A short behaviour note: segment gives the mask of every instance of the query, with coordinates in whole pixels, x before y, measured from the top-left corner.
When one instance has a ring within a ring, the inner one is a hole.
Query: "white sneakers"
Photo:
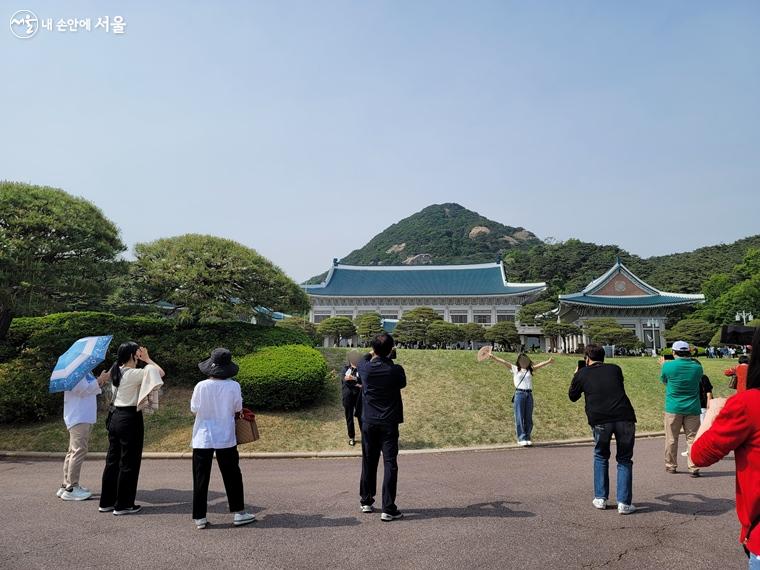
[[[242,526],[256,521],[255,515],[250,513],[244,512],[234,513],[233,522],[234,526]],[[206,517],[199,519],[193,519],[196,529],[201,530],[207,528],[211,524]]]
[[[403,518],[403,514],[399,511],[398,511],[394,514],[383,512],[381,515],[381,521],[385,522],[389,522],[395,520],[397,520]]]
[[[244,512],[240,513],[235,513],[233,522],[234,526],[240,526],[255,522],[256,519],[254,514]]]
[[[622,515],[626,515],[634,513],[636,511],[636,507],[632,504],[628,505],[622,503],[618,503],[618,513]]]
[[[632,514],[636,511],[636,507],[632,504],[627,505],[623,503],[618,503],[617,509],[619,514],[624,515]],[[602,498],[594,498],[592,502],[593,506],[597,509],[601,510],[605,510],[607,507],[607,500]]]
[[[59,496],[62,500],[67,501],[80,501],[89,499],[92,495],[92,492],[84,488],[77,485],[73,487],[69,490],[63,489],[63,492]]]
[[[374,507],[371,505],[361,505],[360,508],[361,508],[361,512],[366,514],[375,512],[374,511]]]

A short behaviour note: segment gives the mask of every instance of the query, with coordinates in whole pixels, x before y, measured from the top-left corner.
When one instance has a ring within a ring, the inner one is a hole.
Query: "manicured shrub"
[[[0,423],[42,419],[61,410],[62,398],[60,394],[49,394],[48,389],[50,370],[46,360],[41,358],[38,351],[25,351],[23,355],[4,363],[0,364]]]
[[[299,345],[285,345],[287,346],[266,347],[246,356],[240,360],[240,370],[237,378],[241,385],[245,405],[255,410],[268,409],[291,409],[298,408],[315,400],[323,389],[328,372],[327,365],[322,355],[316,350],[310,347]]]
[[[167,382],[176,385],[194,385],[201,377],[196,364],[207,356],[216,347],[225,346],[236,356],[248,354],[261,347],[289,344],[311,344],[310,338],[299,330],[258,326],[243,322],[215,322],[184,327],[170,320],[151,317],[124,317],[106,313],[90,312],[56,313],[46,317],[14,318],[5,346],[0,345],[0,357],[11,358],[18,355],[24,349],[39,349],[40,355],[53,366],[57,358],[78,338],[95,335],[113,335],[108,362],[112,361],[119,344],[128,340],[134,340],[148,347],[153,358],[160,363],[167,373]]]
[[[174,321],[152,317],[124,317],[106,313],[88,312],[54,314],[43,317],[15,318],[5,343],[0,343],[0,404],[0,422],[32,421],[60,412],[63,400],[61,394],[48,394],[49,377],[59,355],[66,351],[76,339],[87,336],[110,334],[114,336],[106,363],[112,363],[119,344],[128,340],[134,340],[148,347],[152,356],[166,370],[166,384],[191,386],[204,377],[197,368],[198,362],[206,358],[215,347],[226,346],[237,357],[251,353],[262,347],[278,345],[311,344],[310,340],[303,332],[297,330],[258,326],[242,322],[219,322],[193,325],[190,329],[175,325]]]

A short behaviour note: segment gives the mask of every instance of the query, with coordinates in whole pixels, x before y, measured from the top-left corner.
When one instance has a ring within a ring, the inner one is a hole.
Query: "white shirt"
[[[513,374],[513,381],[516,389],[532,390],[532,382],[533,378],[531,372],[527,370],[521,369],[514,365],[511,365],[511,369]]]
[[[97,395],[101,393],[101,389],[96,380],[89,383],[85,377],[70,390],[64,392],[64,407],[63,414],[67,430],[80,423],[95,424],[97,419]]]
[[[240,385],[237,381],[230,379],[223,380],[213,379],[208,379],[200,382],[195,386],[191,400],[190,409],[196,415],[193,428],[192,447],[198,449],[223,449],[233,447],[237,445],[235,429],[235,413],[242,410],[243,405]]]
[[[152,364],[148,364],[143,369],[131,368],[122,368],[122,377],[113,404],[118,407],[122,407],[137,406],[140,392],[143,382],[147,380],[149,375],[153,375],[157,377],[157,385],[163,384],[160,378],[160,373],[158,367]]]

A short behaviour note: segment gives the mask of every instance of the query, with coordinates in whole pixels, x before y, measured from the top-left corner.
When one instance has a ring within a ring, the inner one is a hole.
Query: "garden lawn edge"
[[[361,451],[353,451],[329,450],[331,451],[257,452],[239,452],[240,458],[247,459],[303,459],[361,457]],[[481,452],[524,449],[515,443],[462,447],[411,449],[403,449],[399,451],[399,455],[414,455],[469,452]],[[19,459],[60,460],[66,456],[66,452],[5,451],[0,449],[0,459]],[[142,459],[192,459],[192,449],[185,452],[143,452]],[[579,445],[593,443],[593,437],[539,442],[534,443],[533,447],[545,447]],[[664,432],[643,432],[635,435],[637,439],[664,438]],[[89,452],[87,458],[105,459],[106,452]]]

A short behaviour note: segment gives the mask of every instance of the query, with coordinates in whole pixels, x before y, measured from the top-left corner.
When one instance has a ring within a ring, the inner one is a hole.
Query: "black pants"
[[[221,472],[225,489],[227,495],[230,512],[244,511],[244,493],[242,476],[239,466],[239,454],[236,446],[222,449],[193,449],[193,519],[201,519],[206,517],[207,509],[208,490],[214,453],[216,452],[217,463]]]
[[[349,439],[355,439],[355,432],[354,417],[356,417],[359,424],[359,428],[361,429],[361,408],[362,404],[361,399],[361,390],[351,389],[343,389],[342,396],[342,402],[344,409],[347,428],[347,432]]]
[[[108,435],[109,445],[102,480],[100,507],[113,507],[118,510],[134,507],[142,455],[144,436],[143,414],[134,407],[121,407],[114,410]]]
[[[374,504],[377,487],[377,469],[381,452],[384,463],[384,475],[382,489],[382,511],[394,515],[398,510],[395,503],[397,487],[398,469],[397,459],[399,434],[398,425],[362,424],[362,471],[360,483],[361,505],[370,505]]]

